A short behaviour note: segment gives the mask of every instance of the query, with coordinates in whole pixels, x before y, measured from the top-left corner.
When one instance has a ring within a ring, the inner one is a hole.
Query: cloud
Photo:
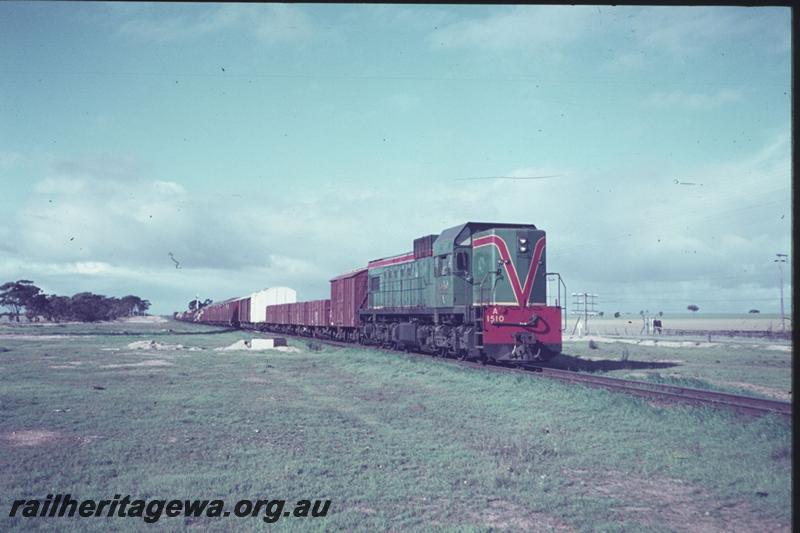
[[[616,71],[628,71],[641,69],[643,67],[647,64],[647,53],[640,51],[638,52],[627,52],[616,55],[611,61],[602,66],[603,70]]]
[[[664,52],[675,57],[685,57],[713,47],[724,40],[737,39],[749,39],[756,47],[766,43],[768,48],[775,47],[775,43],[784,43],[789,31],[789,11],[770,8],[734,7],[655,7],[634,10],[630,24],[636,40],[641,47]]]
[[[464,20],[449,24],[436,30],[429,35],[428,39],[432,47],[487,49],[501,51],[521,48],[535,50],[546,49],[551,50],[559,46],[579,39],[583,30],[590,22],[592,12],[591,8],[583,6],[516,6],[497,11],[485,17]]]
[[[111,179],[115,180],[128,181],[142,178],[147,176],[151,170],[150,166],[144,162],[136,158],[128,156],[96,156],[90,157],[57,160],[53,164],[53,169],[59,176],[73,178],[95,178],[105,180]]]
[[[790,52],[790,11],[785,8],[715,7],[680,6],[672,7],[609,7],[565,6],[518,6],[493,9],[486,15],[445,22],[427,36],[431,48],[479,50],[498,52],[528,51],[558,57],[565,47],[582,48],[583,52],[593,54],[599,51],[600,43],[617,42],[624,45],[624,51],[617,54],[603,66],[603,70],[628,70],[640,68],[651,61],[646,61],[648,56],[667,56],[680,61],[731,43],[746,41],[754,47],[773,53]]]
[[[413,239],[469,220],[532,223],[548,231],[548,270],[562,272],[571,290],[589,290],[621,299],[660,294],[662,298],[717,297],[766,297],[773,281],[762,273],[774,268],[771,253],[789,249],[788,222],[779,220],[781,212],[791,218],[790,188],[791,170],[789,137],[779,136],[740,159],[684,168],[678,176],[704,185],[684,188],[674,183],[674,170],[646,168],[623,171],[616,168],[599,171],[554,161],[537,165],[524,164],[488,173],[508,176],[561,175],[547,180],[432,181],[424,187],[411,187],[401,180],[355,188],[353,194],[341,195],[342,183],[248,195],[202,194],[189,184],[168,177],[143,175],[127,180],[102,180],[102,158],[55,165],[34,187],[27,201],[0,231],[0,279],[30,278],[57,292],[71,294],[85,289],[109,294],[134,293],[153,300],[157,312],[170,312],[198,293],[217,300],[271,285],[289,285],[307,299],[325,297],[330,277],[366,264],[369,260],[411,250]],[[94,174],[72,173],[72,169],[93,169]],[[135,161],[131,168],[149,168]]]
[[[646,98],[645,103],[651,106],[663,108],[668,108],[677,107],[695,110],[712,109],[717,108],[729,103],[739,102],[744,99],[743,95],[740,91],[732,89],[722,89],[714,93],[709,94],[695,93],[688,93],[681,90],[675,90],[671,92],[655,92]]]
[[[310,20],[302,10],[295,6],[283,4],[269,4],[266,11],[253,12],[252,30],[261,41],[271,44],[286,42],[300,42],[312,39],[315,35],[315,30]]]
[[[145,6],[141,9],[120,11],[114,9],[112,17],[120,34],[137,40],[149,42],[171,42],[202,38],[228,31],[244,32],[268,44],[304,42],[313,38],[316,34],[316,30],[303,9],[294,5],[280,4],[249,5],[244,4],[225,4],[217,7],[201,6],[183,6],[180,12],[162,9],[164,6]]]
[[[21,160],[21,156],[19,153],[6,151],[0,151],[0,169],[6,169],[10,168],[15,165]]]

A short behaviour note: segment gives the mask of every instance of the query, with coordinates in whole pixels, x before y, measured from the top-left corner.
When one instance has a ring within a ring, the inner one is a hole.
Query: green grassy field
[[[13,500],[67,492],[78,498],[108,499],[119,493],[137,498],[222,498],[231,505],[238,499],[332,499],[326,518],[286,518],[267,525],[259,518],[160,518],[161,529],[239,530],[448,531],[789,531],[791,518],[791,426],[785,421],[769,417],[748,419],[706,409],[657,405],[624,395],[533,378],[465,368],[445,361],[365,350],[326,347],[316,352],[297,340],[298,353],[213,351],[253,335],[240,332],[201,334],[210,328],[172,322],[165,324],[125,324],[0,328],[0,510],[0,530],[143,530],[146,525],[138,518],[7,518]],[[133,350],[127,344],[150,339],[197,349]]]

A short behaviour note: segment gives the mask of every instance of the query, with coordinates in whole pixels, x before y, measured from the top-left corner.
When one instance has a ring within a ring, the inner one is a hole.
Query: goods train
[[[559,298],[551,305],[547,305],[547,279],[545,249],[545,232],[530,224],[468,222],[434,234],[414,239],[412,251],[371,261],[365,266],[330,279],[330,299],[297,302],[295,291],[283,287],[271,288],[242,297],[211,304],[195,312],[176,313],[176,318],[191,321],[418,351],[447,357],[518,363],[547,360],[560,352],[562,345],[561,310]]]

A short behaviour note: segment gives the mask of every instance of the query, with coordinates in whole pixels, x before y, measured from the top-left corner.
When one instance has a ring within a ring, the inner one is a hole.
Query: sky
[[[413,239],[468,221],[533,223],[548,233],[548,271],[561,273],[569,292],[598,293],[598,309],[608,312],[680,312],[693,303],[703,312],[780,312],[777,253],[791,254],[791,13],[789,8],[716,7],[68,3],[1,2],[0,7],[0,265],[0,281],[31,279],[46,292],[71,295],[86,290],[108,295],[136,294],[151,301],[154,314],[182,310],[194,296],[219,300],[271,286],[291,286],[302,300],[327,297],[330,278],[379,258],[411,250]],[[791,281],[789,264],[784,270],[785,306],[791,307]],[[544,177],[536,180],[474,178]]]

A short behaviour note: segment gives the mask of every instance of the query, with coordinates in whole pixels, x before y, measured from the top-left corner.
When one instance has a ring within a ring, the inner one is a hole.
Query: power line
[[[624,80],[617,78],[575,78],[549,79],[531,76],[500,75],[483,77],[473,76],[432,76],[410,75],[390,75],[370,74],[366,75],[328,74],[247,73],[231,72],[229,68],[223,72],[147,72],[125,71],[52,71],[7,70],[0,73],[6,76],[14,75],[23,76],[72,76],[76,77],[103,76],[132,76],[155,77],[238,78],[295,79],[317,79],[415,81],[504,82],[534,83],[544,85],[593,85],[604,83],[615,85],[668,86],[725,86],[736,85],[741,87],[762,86],[786,87],[785,83],[760,81],[688,81],[684,80],[672,82],[665,80],[654,81]]]

